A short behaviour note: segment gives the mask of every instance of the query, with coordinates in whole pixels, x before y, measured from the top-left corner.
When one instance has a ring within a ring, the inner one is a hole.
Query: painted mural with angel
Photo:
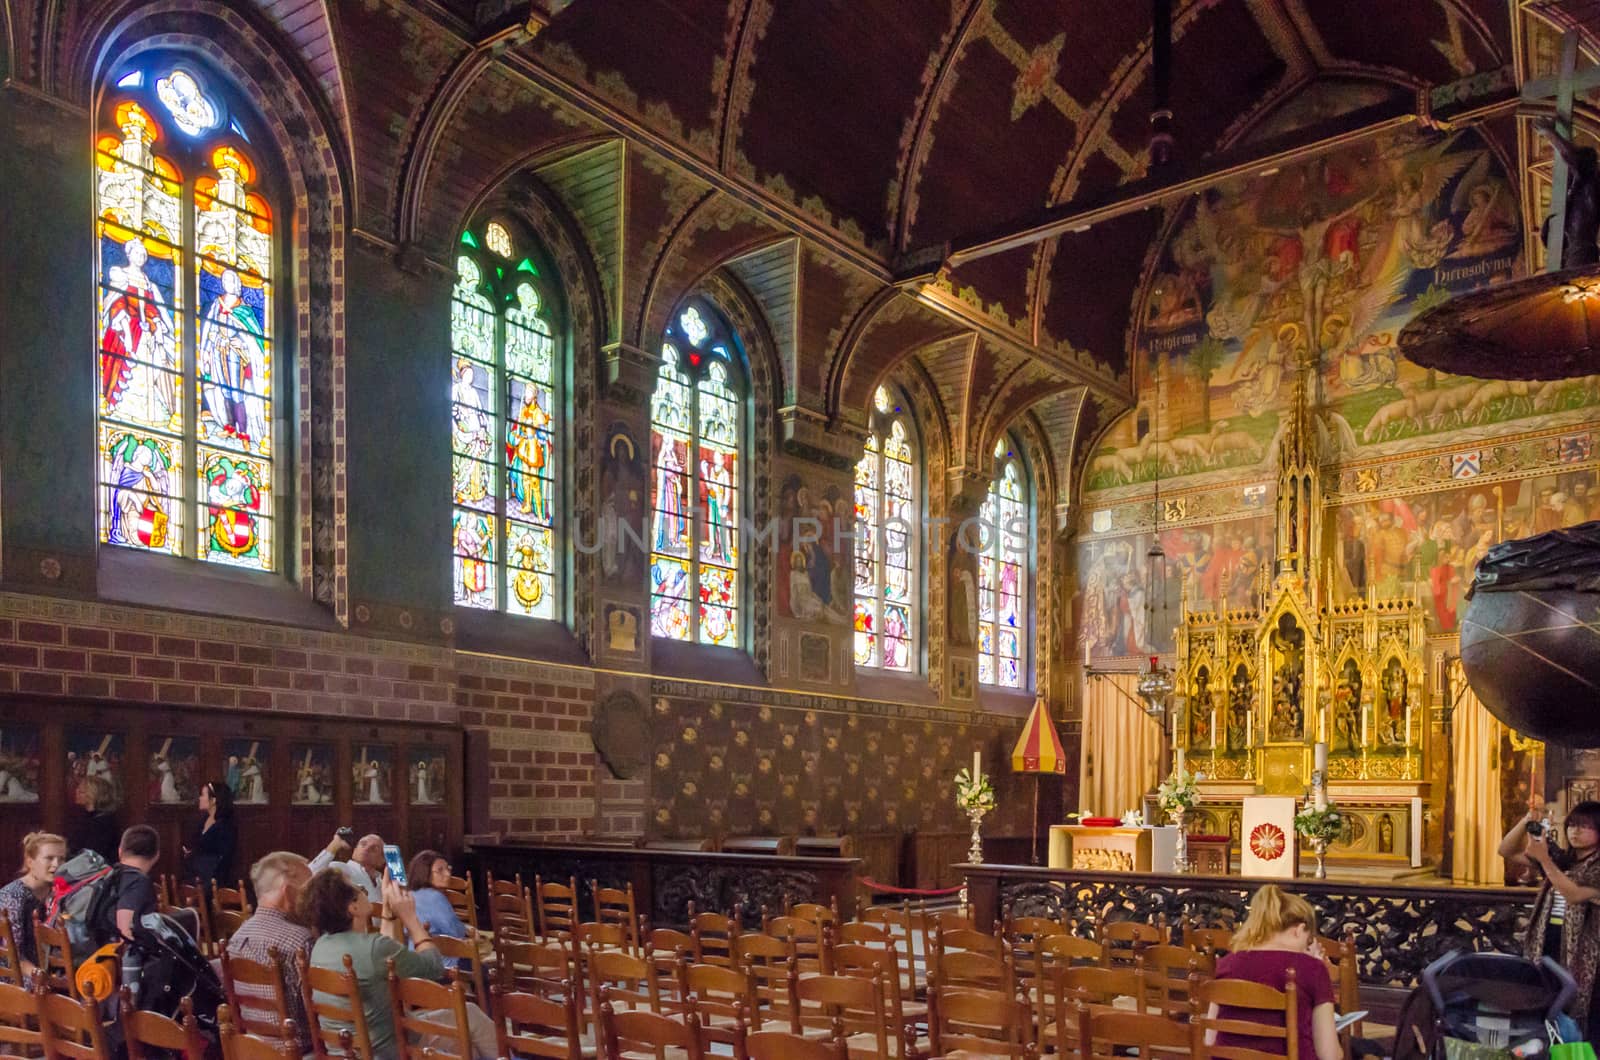
[[[1312,367],[1317,384],[1318,428],[1331,455],[1356,452],[1374,456],[1406,438],[1471,431],[1534,414],[1566,411],[1595,401],[1594,387],[1555,388],[1541,399],[1538,384],[1504,384],[1486,392],[1480,382],[1433,374],[1400,358],[1395,344],[1401,328],[1416,312],[1458,294],[1520,274],[1521,211],[1505,162],[1478,132],[1401,130],[1262,174],[1223,183],[1196,197],[1174,223],[1135,309],[1136,407],[1111,430],[1086,470],[1090,490],[1223,469],[1257,466],[1269,458],[1301,365]]]

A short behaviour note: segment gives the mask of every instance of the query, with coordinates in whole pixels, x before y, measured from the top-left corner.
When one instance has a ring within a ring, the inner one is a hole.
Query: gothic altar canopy
[[[1296,386],[1295,413],[1280,439],[1275,565],[1263,567],[1249,606],[1230,609],[1226,590],[1214,602],[1185,598],[1177,637],[1179,710],[1174,712],[1173,744],[1185,753],[1187,768],[1204,776],[1195,830],[1239,835],[1242,798],[1254,794],[1303,795],[1310,785],[1315,743],[1327,743],[1331,795],[1347,813],[1347,831],[1333,854],[1411,863],[1413,820],[1428,792],[1424,755],[1426,730],[1425,613],[1418,599],[1381,599],[1374,593],[1336,604],[1329,591],[1332,549],[1322,525],[1323,504],[1302,372]]]

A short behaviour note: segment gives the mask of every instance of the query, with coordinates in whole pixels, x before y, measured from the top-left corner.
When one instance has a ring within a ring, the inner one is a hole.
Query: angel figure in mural
[[[1453,258],[1468,258],[1484,256],[1506,249],[1516,241],[1519,235],[1518,208],[1504,181],[1490,175],[1491,155],[1483,151],[1457,185],[1452,197],[1451,214],[1463,215],[1460,225],[1461,239],[1449,256]]]
[[[107,454],[110,458],[110,522],[107,532],[108,541],[118,544],[137,544],[159,549],[166,546],[169,521],[167,498],[171,491],[170,475],[171,459],[155,440],[126,433],[114,438]]]

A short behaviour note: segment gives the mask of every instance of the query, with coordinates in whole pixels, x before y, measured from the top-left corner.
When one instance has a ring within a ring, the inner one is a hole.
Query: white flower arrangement
[[[1135,828],[1142,828],[1145,824],[1144,818],[1142,812],[1137,810],[1130,810],[1125,812],[1121,819],[1121,824],[1124,827]]]
[[[1204,779],[1204,774],[1175,770],[1173,774],[1161,783],[1158,789],[1158,803],[1163,812],[1170,814],[1191,809],[1203,800],[1197,783]]]
[[[1334,804],[1330,802],[1322,809],[1317,809],[1308,801],[1294,819],[1294,826],[1297,834],[1308,840],[1320,840],[1331,843],[1342,834],[1344,826],[1342,814]]]
[[[956,804],[967,814],[985,815],[994,810],[997,804],[997,798],[989,776],[981,773],[975,780],[968,769],[964,768],[955,775]]]

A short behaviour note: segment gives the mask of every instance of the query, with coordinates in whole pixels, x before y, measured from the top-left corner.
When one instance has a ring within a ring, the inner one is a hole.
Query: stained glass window
[[[728,646],[740,644],[740,460],[743,395],[735,339],[722,318],[708,305],[695,299],[679,310],[666,334],[657,385],[651,399],[652,503],[650,583],[652,635],[673,639]]]
[[[915,669],[915,607],[919,517],[916,499],[917,470],[910,418],[903,403],[885,387],[877,389],[870,423],[871,431],[855,471],[855,664],[905,672]]]
[[[1025,605],[1028,559],[1032,536],[1026,472],[1009,439],[1003,437],[994,452],[996,474],[980,513],[985,548],[979,559],[979,683],[1021,689],[1026,684],[1026,658],[1024,650],[1027,626]]]
[[[556,560],[559,496],[556,485],[556,423],[559,413],[557,356],[548,290],[526,239],[521,247],[506,223],[495,221],[461,236],[451,314],[453,355],[451,380],[453,596],[456,605],[548,619],[560,618]]]
[[[224,95],[198,71],[154,62],[119,74],[103,102],[95,154],[97,313],[97,428],[99,448],[100,540],[109,544],[268,571],[279,568],[274,529],[277,466],[275,232],[272,210],[258,188],[257,165],[241,130],[251,119],[233,114]]]

